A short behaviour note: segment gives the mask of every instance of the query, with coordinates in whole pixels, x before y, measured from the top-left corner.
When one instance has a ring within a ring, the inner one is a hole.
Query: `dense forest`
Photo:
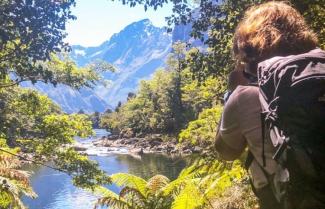
[[[204,47],[196,48],[187,43],[175,42],[164,68],[157,70],[151,79],[142,81],[137,92],[130,92],[127,101],[118,105],[115,110],[108,110],[102,114],[97,113],[90,116],[83,114],[66,114],[47,97],[34,90],[21,88],[19,84],[24,81],[49,83],[53,85],[64,84],[76,89],[94,87],[98,82],[105,83],[100,73],[115,70],[111,65],[99,61],[82,68],[77,67],[75,63],[68,58],[69,46],[64,43],[66,22],[75,19],[70,10],[75,4],[75,0],[55,1],[27,0],[1,0],[0,5],[0,164],[0,208],[25,208],[20,198],[24,195],[37,197],[29,183],[29,173],[21,169],[22,161],[53,162],[54,168],[72,176],[75,185],[100,195],[96,207],[102,205],[111,208],[184,208],[255,208],[257,203],[250,189],[246,173],[242,166],[243,161],[227,162],[220,159],[212,147],[222,110],[223,94],[227,88],[227,76],[230,71],[241,67],[232,56],[232,40],[234,31],[245,10],[250,6],[264,2],[263,0],[225,0],[218,3],[210,0],[193,1],[189,3],[185,0],[162,0],[152,1],[124,0],[120,2],[132,7],[141,3],[146,11],[149,6],[158,9],[170,1],[173,5],[173,16],[166,18],[171,28],[176,24],[192,24],[191,36],[204,41]],[[179,143],[190,143],[205,148],[179,176],[175,181],[161,175],[156,175],[149,179],[145,179],[129,174],[115,174],[111,176],[100,170],[97,163],[80,154],[71,147],[76,136],[85,137],[93,134],[92,125],[104,127],[115,133],[128,131],[135,136],[144,136],[150,134],[163,134],[167,139],[176,137]],[[305,17],[307,21],[319,36],[321,48],[325,48],[325,1],[293,0],[291,2]],[[124,188],[118,194],[114,193],[103,186],[113,183]]]

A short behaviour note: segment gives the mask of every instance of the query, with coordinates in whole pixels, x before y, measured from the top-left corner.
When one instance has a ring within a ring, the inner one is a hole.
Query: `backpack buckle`
[[[289,139],[283,136],[283,143],[281,143],[279,147],[276,151],[272,158],[273,159],[278,162],[279,162],[279,160],[282,155],[287,148],[289,140]]]

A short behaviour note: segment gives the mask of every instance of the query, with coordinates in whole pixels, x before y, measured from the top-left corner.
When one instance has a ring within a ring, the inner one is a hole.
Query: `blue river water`
[[[94,203],[96,200],[96,196],[91,193],[75,187],[71,181],[71,177],[64,173],[58,172],[43,166],[30,165],[26,168],[34,173],[32,174],[30,180],[34,191],[38,194],[38,198],[34,199],[23,197],[23,201],[29,209],[90,209],[94,207]],[[174,157],[158,154],[145,154],[140,157],[124,154],[113,153],[103,156],[91,156],[90,159],[97,161],[102,169],[109,174],[124,172],[138,175],[146,179],[158,173],[165,175],[171,179],[175,179],[179,173],[186,165],[185,160],[179,157]],[[102,130],[96,130],[97,136],[88,140],[93,140],[107,133]],[[121,189],[114,185],[110,185],[107,187],[117,193]]]

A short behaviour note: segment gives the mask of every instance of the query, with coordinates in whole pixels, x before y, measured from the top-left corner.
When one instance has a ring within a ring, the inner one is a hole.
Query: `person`
[[[225,104],[224,110],[220,127],[215,144],[216,149],[223,159],[231,161],[237,159],[248,145],[250,152],[255,156],[249,168],[253,186],[255,193],[259,199],[261,209],[269,209],[273,208],[282,209],[275,199],[269,186],[265,175],[259,165],[262,165],[262,157],[261,153],[263,147],[261,138],[262,134],[260,114],[261,110],[259,99],[259,91],[257,86],[247,85],[249,81],[243,82],[243,72],[237,71],[232,71],[229,77],[228,85],[233,91]],[[274,151],[274,147],[268,143],[264,145],[266,162],[266,170],[271,176],[275,171],[276,164],[272,158]]]
[[[225,160],[233,160],[239,157],[247,146],[253,158],[249,168],[252,179],[253,190],[259,200],[261,209],[275,209],[288,208],[285,204],[278,202],[275,197],[268,179],[268,177],[275,174],[277,167],[277,162],[272,159],[276,150],[268,136],[267,139],[263,140],[263,132],[261,116],[261,104],[259,98],[259,88],[252,86],[239,86],[232,93],[225,105],[221,123],[215,142],[215,148]],[[316,34],[310,30],[301,14],[288,4],[283,2],[275,2],[274,1],[251,7],[245,12],[243,20],[239,24],[235,32],[233,49],[236,59],[245,66],[244,73],[257,80],[257,69],[259,63],[277,56],[283,56],[296,55],[306,53],[317,48],[318,42]],[[294,208],[308,208],[306,207],[300,207],[302,200],[296,200]]]

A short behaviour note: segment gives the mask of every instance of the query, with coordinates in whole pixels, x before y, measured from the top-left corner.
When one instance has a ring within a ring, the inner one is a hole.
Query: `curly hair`
[[[311,50],[317,47],[318,41],[316,34],[309,28],[301,14],[291,6],[284,2],[271,1],[260,5],[249,8],[245,13],[244,17],[237,27],[235,32],[233,49],[235,57],[241,62],[251,65],[255,65],[259,62],[274,56],[284,56],[303,53]]]

